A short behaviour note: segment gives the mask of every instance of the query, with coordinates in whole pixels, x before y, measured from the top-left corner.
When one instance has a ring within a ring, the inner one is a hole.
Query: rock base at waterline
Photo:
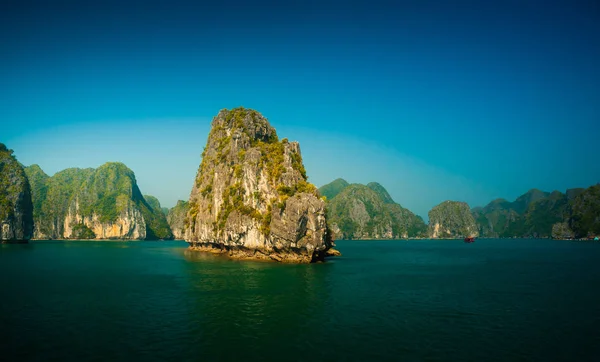
[[[312,253],[307,250],[293,250],[291,251],[259,249],[250,249],[242,247],[232,247],[220,244],[202,244],[196,243],[189,246],[189,250],[222,255],[235,259],[242,260],[255,260],[274,261],[284,263],[311,263],[324,261],[326,255],[326,251],[313,251]]]

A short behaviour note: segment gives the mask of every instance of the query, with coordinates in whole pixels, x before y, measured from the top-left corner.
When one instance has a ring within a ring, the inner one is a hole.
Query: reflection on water
[[[216,351],[215,357],[227,359],[259,357],[264,353],[264,344],[276,344],[305,346],[293,352],[300,358],[305,353],[308,358],[309,343],[305,337],[308,328],[312,330],[310,323],[317,324],[329,294],[326,282],[327,268],[323,265],[293,265],[268,262],[242,261],[233,260],[217,255],[193,251],[185,251],[185,257],[188,262],[185,267],[189,289],[194,291],[186,301],[186,305],[198,325],[194,330],[198,334],[193,337],[203,348]],[[231,346],[244,346],[244,348],[235,348]]]

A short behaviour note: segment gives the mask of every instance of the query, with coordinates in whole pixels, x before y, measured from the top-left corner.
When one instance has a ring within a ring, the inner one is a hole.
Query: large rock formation
[[[568,189],[566,194],[556,191],[550,193],[532,189],[512,202],[502,199],[496,199],[483,208],[473,208],[473,214],[477,222],[480,235],[486,237],[549,237],[553,234],[557,236],[562,234],[565,239],[571,232],[562,225],[557,225],[553,233],[553,225],[564,221],[568,218],[570,205],[577,196],[582,193],[584,189]]]
[[[189,210],[189,203],[185,201],[179,200],[173,208],[169,209],[167,216],[167,220],[172,231],[175,239],[181,240],[185,238],[185,231],[186,223],[185,225],[186,216]]]
[[[156,199],[148,196],[150,203],[143,197],[137,185],[134,173],[122,163],[113,162],[105,164],[96,169],[89,168],[85,169],[72,168],[61,171],[49,178],[36,164],[24,169],[31,181],[34,207],[34,239],[115,239],[132,240],[155,239],[172,239],[172,233]],[[152,202],[158,204],[158,209],[151,207]]]
[[[275,130],[261,114],[253,110],[238,108],[230,110],[221,110],[214,119],[190,198],[190,209],[186,218],[185,237],[191,249],[226,253],[232,257],[266,259],[290,262],[308,262],[322,260],[332,245],[326,222],[325,202],[321,200],[315,187],[308,183],[300,152],[299,144],[285,139],[279,141]]]
[[[479,236],[477,226],[467,203],[454,201],[446,201],[431,209],[428,214],[429,220],[428,234],[430,238],[452,238],[475,237]]]
[[[13,151],[8,149],[4,144],[0,143],[0,242],[24,242],[30,239],[33,233],[33,207],[29,182],[21,164],[16,159],[13,155]]]
[[[567,220],[573,232],[575,237],[580,238],[600,236],[600,184],[597,184],[579,192],[572,200],[570,203],[568,219]]]
[[[395,239],[425,236],[426,226],[421,217],[414,214],[410,211],[395,203],[385,188],[376,182],[372,182],[367,185],[355,184],[349,184],[342,179],[337,179],[331,183],[323,186],[319,189],[334,197],[328,199],[328,221],[331,228],[338,239]]]

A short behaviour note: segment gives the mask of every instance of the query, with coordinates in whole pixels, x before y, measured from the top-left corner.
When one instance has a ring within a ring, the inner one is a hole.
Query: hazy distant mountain
[[[322,194],[334,196],[328,199],[327,212],[330,225],[335,234],[337,239],[396,239],[420,236],[424,236],[427,227],[421,218],[393,201],[386,189],[378,183],[372,182],[367,185],[357,184],[349,184],[342,179],[338,179],[318,189]]]
[[[490,237],[560,237],[564,238],[571,237],[585,237],[589,232],[598,233],[595,228],[597,215],[595,206],[599,199],[595,193],[595,185],[587,189],[570,189],[564,194],[558,191],[550,193],[534,189],[529,191],[512,202],[501,199],[494,201],[482,208],[475,208],[471,211],[477,222],[479,230],[481,236]]]

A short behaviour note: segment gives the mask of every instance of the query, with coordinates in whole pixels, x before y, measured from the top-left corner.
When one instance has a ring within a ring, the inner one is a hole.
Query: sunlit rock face
[[[185,240],[189,242],[192,249],[226,254],[232,257],[306,263],[322,260],[332,244],[327,226],[325,204],[312,184],[308,183],[298,143],[279,140],[275,130],[260,113],[250,109],[239,108],[230,110],[221,110],[213,120],[211,129],[189,200],[189,208],[185,222]]]

